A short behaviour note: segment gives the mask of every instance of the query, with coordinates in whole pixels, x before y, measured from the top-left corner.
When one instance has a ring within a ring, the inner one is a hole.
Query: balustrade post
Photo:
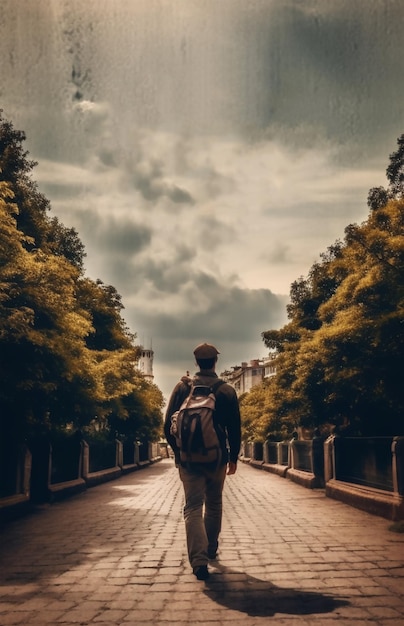
[[[122,468],[124,464],[123,461],[123,443],[119,440],[117,439],[115,440],[116,444],[116,460],[115,465],[121,468]]]
[[[400,496],[404,496],[404,437],[394,437],[392,444],[392,466],[393,484],[394,492]]]
[[[278,442],[277,445],[277,464],[279,465],[283,465],[282,450],[282,442]]]
[[[263,458],[264,464],[269,464],[269,442],[267,441],[265,441],[263,445]]]
[[[14,487],[14,493],[11,495],[20,495],[29,496],[30,492],[32,457],[31,452],[25,443],[17,448],[17,463]]]
[[[334,436],[330,436],[324,443],[324,477],[325,483],[335,478],[335,457]]]
[[[295,469],[296,463],[296,458],[295,441],[293,438],[289,443],[288,465],[291,469]]]
[[[88,477],[89,473],[89,444],[84,440],[81,441],[82,469],[82,477],[85,481]]]
[[[22,492],[25,496],[29,496],[30,490],[31,473],[32,465],[32,456],[31,452],[27,446],[28,445],[23,445],[23,473],[22,480],[21,484]]]
[[[324,439],[321,435],[317,434],[312,438],[312,471],[315,477],[320,479],[322,481],[324,480],[325,470],[324,443]]]
[[[292,440],[288,442],[288,467],[292,469],[295,469],[295,465],[296,455],[294,447],[294,439],[292,439]]]

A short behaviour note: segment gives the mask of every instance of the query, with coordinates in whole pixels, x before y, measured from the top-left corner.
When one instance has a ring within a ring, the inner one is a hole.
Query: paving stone
[[[171,459],[163,461],[49,506],[40,507],[32,514],[4,525],[0,539],[0,624],[104,626],[164,626],[173,625],[258,626],[270,623],[274,626],[393,626],[404,625],[404,536],[389,531],[390,522],[325,497],[323,490],[308,490],[286,479],[240,464],[236,475],[227,478],[224,493],[224,518],[218,559],[210,564],[211,576],[207,582],[196,581],[188,564],[182,515],[183,503],[182,487]]]

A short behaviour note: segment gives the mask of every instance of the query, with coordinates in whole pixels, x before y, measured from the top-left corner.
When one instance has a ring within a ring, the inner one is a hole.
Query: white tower
[[[137,365],[138,369],[141,371],[145,378],[151,382],[153,382],[154,378],[153,369],[153,364],[154,352],[151,348],[146,350],[143,346],[140,346],[140,354],[139,359]]]

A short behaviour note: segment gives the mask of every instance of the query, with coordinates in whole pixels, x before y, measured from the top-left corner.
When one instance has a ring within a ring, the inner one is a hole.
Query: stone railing
[[[30,482],[32,462],[32,453],[26,445],[22,445],[15,451],[14,462],[7,466],[12,470],[7,472],[6,468],[3,469],[5,479],[2,485],[0,500],[0,511],[13,511],[17,514],[21,510],[25,509],[30,500]]]
[[[325,442],[325,487],[327,495],[344,501],[354,506],[393,520],[404,519],[404,437],[352,438],[333,437]]]
[[[393,520],[404,519],[404,437],[355,438],[341,437],[331,437],[325,441],[319,437],[312,440],[292,440],[288,442],[247,442],[243,443],[240,457],[241,461],[247,462],[256,467],[292,480],[308,488],[324,488],[326,495],[343,501],[351,505]]]
[[[93,442],[72,436],[52,443],[42,440],[34,443],[30,446],[21,446],[12,465],[15,476],[11,481],[8,475],[7,492],[4,488],[0,498],[0,518],[14,517],[38,502],[49,502],[86,489],[102,482],[114,479],[125,473],[134,471],[168,456],[167,445],[156,443],[122,442],[118,440],[110,442]]]
[[[404,437],[358,438],[331,437],[325,441],[319,437],[309,441],[295,440],[287,442],[244,442],[239,459],[253,466],[289,479],[309,488],[323,488],[326,495],[392,520],[404,519]],[[0,498],[0,517],[13,516],[37,502],[51,501],[138,469],[168,456],[167,445],[158,443],[123,443],[117,440],[106,446],[105,455],[99,449],[91,461],[93,443],[73,438],[64,446],[62,442],[52,444],[42,441],[29,447],[21,445],[12,464],[13,476],[9,474]]]

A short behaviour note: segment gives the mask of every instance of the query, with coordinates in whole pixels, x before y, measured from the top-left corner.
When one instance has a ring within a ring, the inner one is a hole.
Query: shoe
[[[198,580],[206,580],[208,579],[210,574],[208,570],[207,565],[201,565],[203,566],[196,567],[192,570],[194,574]]]

